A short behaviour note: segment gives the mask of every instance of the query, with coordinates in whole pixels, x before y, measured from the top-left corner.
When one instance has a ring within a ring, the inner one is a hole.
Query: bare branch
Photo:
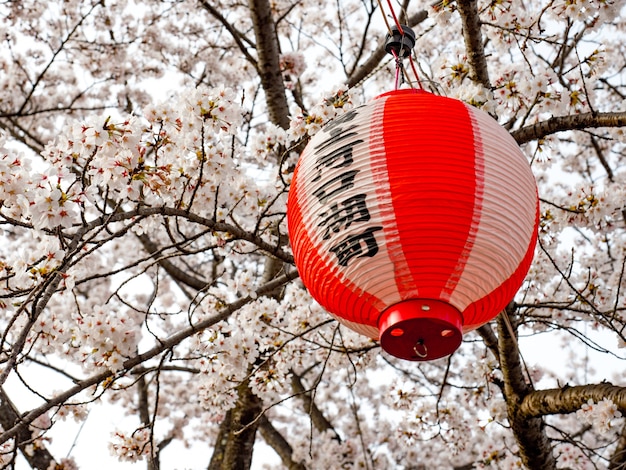
[[[259,429],[263,438],[276,452],[280,457],[285,467],[290,470],[305,470],[305,466],[298,462],[293,461],[292,457],[293,451],[292,447],[285,439],[280,432],[276,429],[265,415],[262,415],[259,422]]]
[[[482,39],[481,27],[476,0],[457,0],[457,7],[460,14],[463,26],[463,34],[470,67],[470,77],[472,81],[480,84],[487,89],[491,89],[491,85],[488,72],[486,59]]]
[[[588,128],[613,127],[621,127],[626,126],[626,111],[621,112],[603,113],[586,113],[555,117],[537,123],[532,125],[526,126],[510,133],[519,145],[532,141],[543,139],[549,135],[564,131],[577,130]]]
[[[17,445],[26,460],[33,469],[46,470],[52,466],[55,468],[56,463],[53,457],[40,440],[37,441],[37,444],[27,451],[26,447],[33,442],[31,432],[28,427],[23,427],[17,436]],[[14,426],[20,422],[20,414],[2,387],[0,389],[0,424],[4,429],[8,429]]]
[[[258,69],[261,82],[266,98],[266,102],[271,122],[285,129],[289,128],[289,111],[286,93],[279,62],[279,47],[275,24],[269,0],[249,0],[249,6],[255,32],[258,61]]]
[[[613,401],[622,413],[626,415],[626,387],[617,386],[607,383],[580,385],[582,386],[567,386],[557,389],[552,389],[532,391],[526,395],[520,403],[519,411],[524,417],[531,418],[554,414],[562,414],[573,413],[580,409],[589,399],[598,402],[605,398]]]
[[[520,358],[516,338],[511,336],[503,313],[497,317],[500,364],[504,379],[504,392],[506,400],[509,423],[519,446],[519,454],[524,465],[528,468],[554,469],[556,464],[550,443],[545,433],[545,425],[540,417],[530,418],[520,412],[519,407],[524,398],[532,391],[531,386],[526,383]]]

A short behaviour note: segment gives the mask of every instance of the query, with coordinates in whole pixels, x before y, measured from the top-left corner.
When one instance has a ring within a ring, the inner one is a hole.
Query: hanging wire
[[[396,65],[395,70],[395,89],[397,90],[399,87],[400,81],[404,74],[405,73],[401,73],[401,70],[403,70],[402,60],[400,59],[394,50],[391,50],[392,54],[394,57]]]
[[[391,35],[392,33],[392,31],[384,11],[381,0],[377,0],[378,5],[382,15],[384,21],[387,28],[388,33]]]
[[[423,88],[421,80],[416,68],[416,66],[412,55],[409,55],[409,62],[410,64],[418,84],[419,89],[423,91]]]
[[[387,48],[387,52],[392,54],[395,60],[396,71],[395,76],[395,88],[397,89],[402,82],[406,73],[406,70],[403,64],[403,59],[408,56],[412,71],[414,75],[420,90],[424,90],[412,56],[412,48],[406,48],[407,54],[403,54],[406,45],[405,36],[406,35],[405,28],[410,28],[402,26],[394,10],[391,0],[387,0],[388,6],[396,27],[391,28],[382,4],[382,0],[377,0],[379,8],[388,31],[388,37],[393,38],[398,35],[400,36],[400,46],[397,52],[393,48]],[[409,42],[413,44],[415,38],[411,30],[411,37]],[[414,88],[412,80],[407,80],[409,85]]]
[[[387,0],[387,3],[389,7],[392,16],[394,20],[396,26],[400,32],[403,37],[404,34],[403,29],[395,13],[391,0]],[[382,13],[382,8],[381,11]]]
[[[419,89],[423,90],[422,83],[413,58],[413,54],[411,52],[408,57],[409,57],[409,62],[412,70],[417,82]],[[396,16],[391,3],[391,0],[387,0],[392,13],[392,15],[400,32],[401,32],[402,37],[405,35],[404,28],[400,24]],[[403,10],[405,20],[408,16],[405,10]],[[412,84],[409,80],[412,88],[413,88]]]

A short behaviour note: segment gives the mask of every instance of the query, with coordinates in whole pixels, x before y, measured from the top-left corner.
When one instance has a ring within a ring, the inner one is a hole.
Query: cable
[[[424,90],[423,89],[422,83],[416,68],[412,55],[409,56],[409,61],[417,82],[420,90]]]
[[[404,32],[401,24],[400,24],[398,19],[395,13],[391,0],[387,0],[387,2],[391,12],[391,14],[397,27],[400,32],[401,36],[404,36]]]
[[[388,31],[389,35],[392,35],[392,31],[385,14],[384,11],[381,1],[382,0],[377,0],[379,7],[382,16]]]

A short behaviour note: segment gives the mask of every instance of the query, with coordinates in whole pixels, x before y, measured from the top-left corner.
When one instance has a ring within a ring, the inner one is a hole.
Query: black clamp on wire
[[[405,58],[410,55],[415,45],[415,33],[411,28],[405,25],[401,25],[402,33],[396,25],[391,28],[391,33],[388,33],[386,37],[385,49],[387,53],[392,55],[397,58]]]

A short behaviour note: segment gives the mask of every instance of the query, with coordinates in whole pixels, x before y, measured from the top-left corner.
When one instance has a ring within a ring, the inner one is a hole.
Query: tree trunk
[[[526,382],[524,375],[517,345],[516,326],[513,321],[508,321],[507,312],[513,313],[513,309],[508,309],[497,317],[500,364],[504,379],[504,393],[507,406],[508,419],[513,433],[519,446],[519,455],[526,468],[547,470],[554,469],[556,464],[550,443],[545,432],[545,425],[542,418],[528,418],[519,410],[525,396],[532,391],[532,386]]]
[[[465,42],[465,46],[471,71],[469,76],[474,82],[482,84],[487,89],[491,89],[482,37],[481,27],[476,0],[458,0],[457,5],[461,18],[463,26],[463,34]]]
[[[16,441],[18,447],[29,464],[33,469],[42,470],[47,470],[52,464],[56,465],[54,459],[47,449],[43,446],[42,442],[37,442],[32,448],[32,452],[27,452],[26,447],[33,442],[31,432],[27,426],[19,431]],[[10,429],[20,421],[20,416],[16,408],[3,389],[0,387],[0,424],[4,430]]]
[[[262,410],[262,401],[249,389],[247,380],[238,387],[238,400],[236,406],[228,411],[220,429],[208,470],[244,470],[250,467],[258,422],[258,417]],[[269,0],[248,0],[255,35],[258,71],[265,96],[266,104],[271,122],[285,130],[289,127],[289,111],[286,93],[279,62],[280,56],[278,38]],[[270,281],[283,267],[283,262],[269,256],[266,260],[263,282]]]
[[[249,6],[253,23],[256,42],[256,48],[258,59],[258,70],[261,80],[261,84],[266,96],[266,102],[271,122],[285,129],[289,128],[289,112],[286,93],[279,62],[279,47],[274,20],[272,14],[269,0],[249,0]]]
[[[292,459],[293,450],[291,446],[280,433],[264,415],[260,420],[260,432],[267,444],[271,446],[277,453],[280,457],[285,467],[290,470],[305,470],[305,467],[302,463],[296,462]]]
[[[259,423],[258,418],[262,410],[262,402],[257,396],[253,394],[248,385],[248,380],[237,387],[238,399],[235,407],[228,411],[221,425],[220,429],[208,470],[244,470],[250,468],[257,428]]]

